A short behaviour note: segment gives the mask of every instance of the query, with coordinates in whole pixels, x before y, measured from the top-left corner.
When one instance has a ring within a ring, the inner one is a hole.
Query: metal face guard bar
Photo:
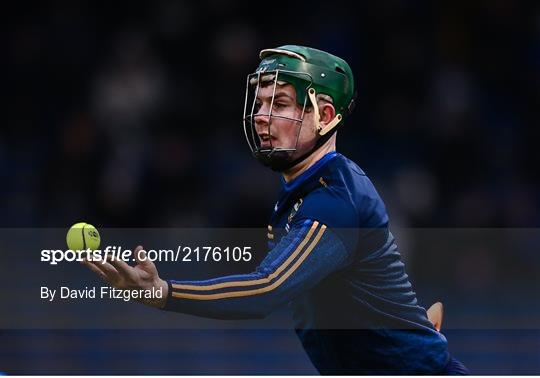
[[[264,154],[269,157],[277,152],[288,152],[293,153],[297,150],[300,132],[303,122],[308,96],[304,96],[304,100],[302,106],[302,112],[300,118],[295,118],[277,115],[273,114],[273,107],[277,85],[281,85],[287,83],[287,76],[294,76],[297,80],[301,80],[307,82],[306,91],[312,90],[311,86],[313,81],[309,74],[301,72],[281,70],[263,72],[263,71],[248,75],[246,83],[246,90],[243,119],[244,134],[251,151],[255,154]],[[273,146],[270,139],[270,148],[261,148],[262,141],[257,132],[255,126],[255,116],[268,116],[268,135],[272,135],[271,132],[272,118],[287,120],[299,124],[296,134],[296,138],[294,146]],[[260,88],[262,83],[268,85],[273,81],[273,87],[269,113],[267,114],[255,114],[256,103]],[[250,105],[250,93],[253,93],[253,99]],[[280,73],[286,80],[280,80]],[[303,79],[298,79],[299,75]]]

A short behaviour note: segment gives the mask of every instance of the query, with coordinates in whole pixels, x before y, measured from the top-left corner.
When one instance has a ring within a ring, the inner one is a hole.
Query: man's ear
[[[323,103],[323,105],[319,106],[319,110],[320,120],[319,122],[323,130],[336,116],[336,111],[333,105],[329,103]]]

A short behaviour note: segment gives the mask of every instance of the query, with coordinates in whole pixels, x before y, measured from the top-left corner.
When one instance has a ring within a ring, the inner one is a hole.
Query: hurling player
[[[111,284],[122,289],[160,287],[167,295],[162,299],[151,300],[146,303],[167,310],[220,319],[263,318],[275,309],[290,303],[297,333],[313,364],[321,374],[468,374],[467,369],[449,354],[446,339],[431,323],[424,308],[419,305],[390,229],[385,205],[371,182],[361,168],[336,150],[336,132],[353,109],[355,88],[352,71],[343,59],[322,51],[302,46],[288,45],[261,51],[257,71],[247,77],[244,116],[244,133],[253,154],[261,163],[282,174],[283,186],[268,225],[269,249],[267,255],[254,272],[199,281],[165,280],[160,278],[153,263],[141,260],[134,268],[119,260],[104,264],[87,262],[88,266]]]

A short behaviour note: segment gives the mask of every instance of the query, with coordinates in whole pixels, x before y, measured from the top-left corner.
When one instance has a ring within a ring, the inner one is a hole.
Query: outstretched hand
[[[141,290],[162,289],[162,298],[139,298],[136,300],[151,306],[161,308],[165,306],[168,293],[168,286],[167,282],[160,278],[154,262],[148,260],[142,246],[138,246],[134,252],[134,256],[137,263],[135,266],[131,266],[121,259],[116,258],[105,261],[91,261],[84,259],[82,263],[102,278],[108,284],[118,289],[127,290]]]

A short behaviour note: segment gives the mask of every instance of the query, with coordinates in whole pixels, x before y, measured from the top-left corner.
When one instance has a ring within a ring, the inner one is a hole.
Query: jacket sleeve
[[[318,221],[307,219],[294,226],[268,254],[254,272],[248,274],[234,275],[199,281],[186,281],[168,280],[169,292],[164,310],[175,311],[205,317],[221,319],[239,319],[262,318],[314,286],[330,273],[342,267],[348,260],[348,255],[344,246],[338,236]]]

